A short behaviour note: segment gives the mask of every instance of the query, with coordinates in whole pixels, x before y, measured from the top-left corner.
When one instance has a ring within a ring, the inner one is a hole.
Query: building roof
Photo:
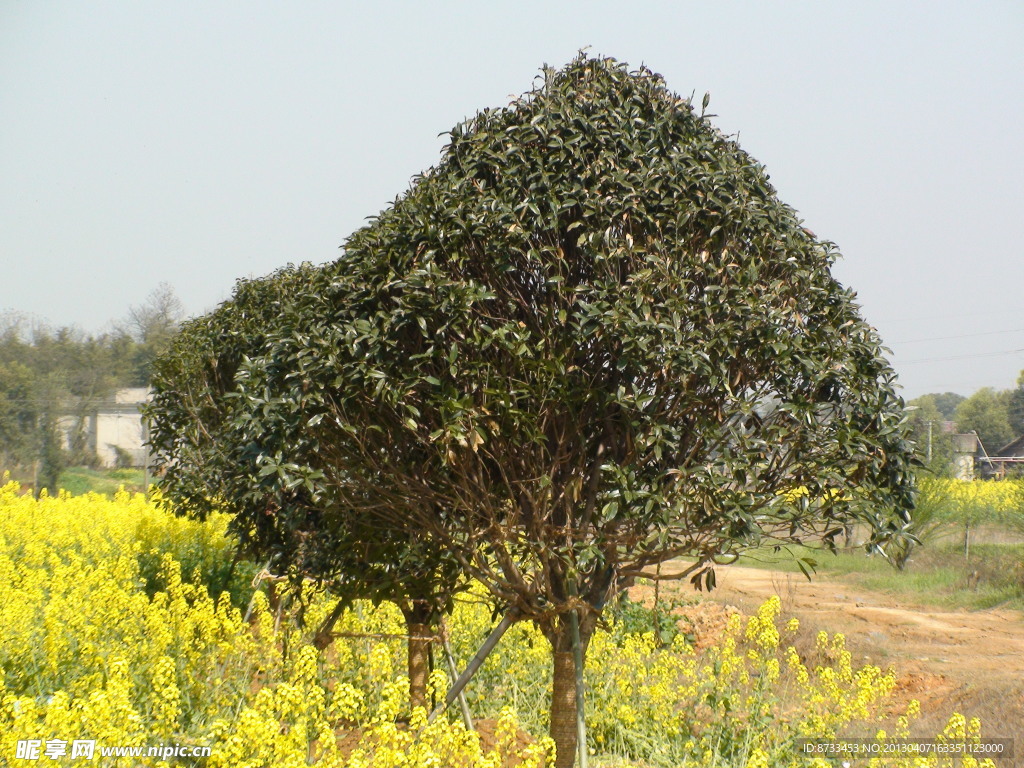
[[[1024,434],[990,454],[991,458],[1008,457],[1024,457]]]

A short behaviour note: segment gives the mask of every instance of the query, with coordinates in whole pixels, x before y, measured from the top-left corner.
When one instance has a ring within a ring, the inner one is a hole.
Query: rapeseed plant
[[[221,562],[234,551],[222,517],[200,522],[181,519],[142,495],[27,497],[11,482],[0,489],[0,690],[0,763],[14,764],[18,740],[93,739],[105,746],[140,746],[168,743],[211,747],[210,768],[272,768],[305,766],[367,768],[539,768],[550,763],[554,745],[545,737],[551,653],[539,630],[524,622],[513,627],[471,685],[468,698],[474,717],[494,724],[486,741],[449,714],[428,724],[425,710],[407,711],[408,681],[404,676],[403,617],[394,605],[357,602],[337,622],[335,643],[321,652],[310,643],[312,630],[333,607],[332,598],[306,587],[306,629],[275,615],[262,589],[253,593],[247,622],[237,600],[219,599],[210,589],[221,582]],[[602,759],[640,761],[649,766],[780,766],[816,764],[794,754],[796,738],[834,739],[854,728],[877,728],[895,684],[894,674],[872,666],[855,667],[841,634],[820,633],[813,663],[800,655],[793,643],[800,622],[783,620],[779,598],[771,598],[748,618],[733,614],[717,644],[698,654],[680,633],[666,647],[659,636],[612,621],[592,638],[587,664],[589,748]],[[464,666],[492,625],[481,591],[471,590],[448,621],[458,666]],[[942,738],[977,739],[981,724],[955,714]],[[107,757],[104,766],[170,766],[163,758]],[[448,686],[440,668],[430,675],[430,695],[441,700]],[[920,710],[915,701],[897,724],[903,732]]]

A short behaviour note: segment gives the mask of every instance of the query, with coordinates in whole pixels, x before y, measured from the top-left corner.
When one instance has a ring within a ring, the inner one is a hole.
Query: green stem
[[[588,752],[585,713],[584,665],[578,615],[575,610],[570,613],[576,684],[576,713],[578,738],[577,748],[580,768],[588,768]]]

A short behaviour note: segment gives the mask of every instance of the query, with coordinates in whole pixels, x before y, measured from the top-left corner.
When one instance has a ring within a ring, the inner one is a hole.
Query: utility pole
[[[147,496],[150,495],[150,421],[143,416],[142,419],[142,493]],[[929,455],[931,455],[931,450],[929,446]]]
[[[932,433],[933,421],[929,420],[928,423],[928,434],[927,457],[927,461],[930,466],[932,459]]]

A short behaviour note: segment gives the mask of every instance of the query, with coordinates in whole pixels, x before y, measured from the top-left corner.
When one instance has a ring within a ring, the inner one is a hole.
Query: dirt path
[[[784,614],[793,614],[829,631],[841,631],[876,663],[890,661],[898,668],[923,665],[931,671],[965,683],[1004,681],[1010,676],[1024,681],[1024,613],[1009,610],[953,611],[904,604],[890,596],[819,576],[810,582],[800,574],[729,566],[716,569],[719,585],[712,597],[733,603],[745,609],[762,602],[773,593],[781,597]]]
[[[748,614],[774,593],[781,598],[783,618],[796,616],[807,631],[843,632],[854,660],[896,670],[903,698],[919,698],[924,712],[933,710],[935,721],[955,710],[981,717],[987,733],[994,737],[1024,737],[1024,613],[1008,610],[950,611],[906,603],[890,595],[871,591],[818,573],[810,583],[800,574],[733,566],[716,567],[717,586],[708,599],[737,607]],[[692,595],[688,583],[672,587],[662,586],[662,594]]]

